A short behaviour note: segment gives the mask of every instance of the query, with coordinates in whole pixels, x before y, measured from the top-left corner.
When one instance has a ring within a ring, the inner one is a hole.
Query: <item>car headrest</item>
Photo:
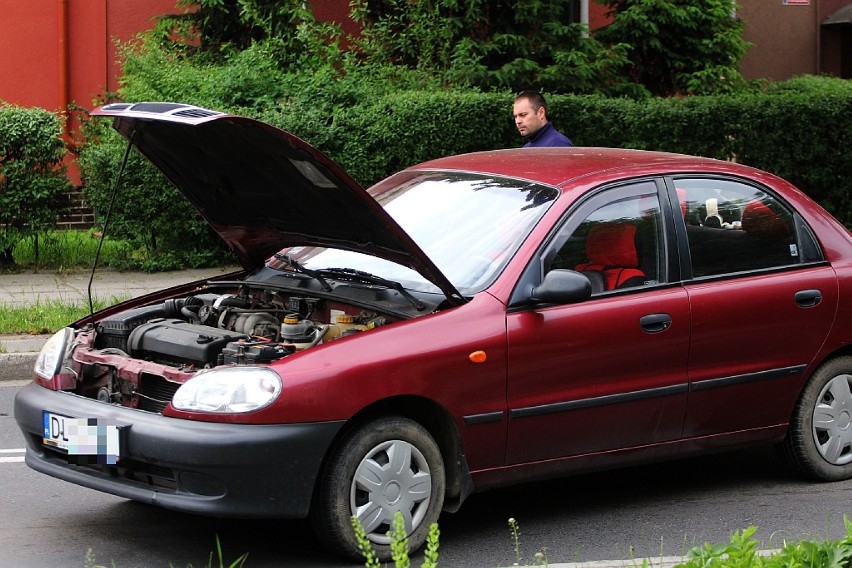
[[[590,263],[608,266],[635,267],[639,265],[635,241],[636,231],[636,225],[624,223],[603,223],[595,225],[590,231],[586,243],[586,252]]]
[[[791,228],[787,222],[765,204],[759,201],[750,201],[746,206],[743,212],[741,221],[743,230],[749,234],[754,235],[791,236]]]

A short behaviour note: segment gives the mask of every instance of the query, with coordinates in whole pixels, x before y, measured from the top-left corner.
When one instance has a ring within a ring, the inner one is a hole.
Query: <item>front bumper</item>
[[[14,414],[27,442],[26,464],[33,469],[51,476],[114,495],[178,511],[214,516],[252,518],[300,518],[307,516],[315,483],[324,455],[343,422],[332,422],[278,425],[243,425],[200,422],[178,419],[104,403],[65,392],[53,391],[32,383],[20,389],[15,399]],[[121,456],[116,465],[78,465],[71,462],[66,454],[42,444],[42,418],[44,410],[75,418],[93,418],[109,420],[123,427]]]

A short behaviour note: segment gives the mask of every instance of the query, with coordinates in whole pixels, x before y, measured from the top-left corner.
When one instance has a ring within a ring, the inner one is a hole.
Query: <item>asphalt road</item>
[[[762,549],[781,546],[783,539],[836,538],[844,534],[843,513],[852,513],[852,481],[829,484],[812,484],[789,476],[769,449],[742,452],[532,484],[473,495],[459,513],[441,516],[440,567],[483,567],[510,566],[516,559],[506,519],[513,516],[520,523],[523,563],[533,564],[532,555],[545,546],[550,564],[683,555],[690,547],[706,542],[726,542],[731,532],[756,524]],[[309,567],[354,566],[330,557],[315,540],[306,521],[245,521],[213,519],[174,513],[86,489],[32,472],[23,462],[23,439],[12,417],[12,399],[20,383],[0,382],[0,544],[4,565],[26,568],[83,566],[89,548],[99,564],[121,568],[206,566],[218,535],[226,564],[248,551],[247,567]]]

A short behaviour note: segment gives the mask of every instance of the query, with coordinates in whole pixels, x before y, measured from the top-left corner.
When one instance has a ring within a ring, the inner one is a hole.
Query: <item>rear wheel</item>
[[[439,448],[429,432],[418,423],[402,417],[386,417],[365,424],[352,432],[335,447],[322,474],[311,513],[311,520],[318,537],[331,549],[356,560],[362,560],[351,522],[351,516],[357,517],[380,560],[391,560],[390,538],[386,535],[391,529],[396,512],[402,513],[411,551],[416,550],[425,542],[430,525],[437,520],[443,505],[445,486],[444,464]]]
[[[809,478],[826,481],[835,481],[852,477],[852,357],[840,357],[827,362],[816,371],[805,387],[795,408],[783,447],[783,455],[795,468]]]

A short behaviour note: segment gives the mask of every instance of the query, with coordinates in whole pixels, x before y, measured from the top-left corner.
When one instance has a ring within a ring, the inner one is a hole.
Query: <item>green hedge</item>
[[[735,160],[776,174],[789,180],[819,202],[848,226],[852,226],[852,91],[852,82],[847,82],[850,87],[844,90],[793,92],[789,91],[710,97],[692,97],[684,99],[657,99],[645,102],[619,100],[590,105],[573,97],[552,97],[552,116],[555,123],[578,144],[661,150]]]
[[[638,101],[590,96],[558,95],[548,96],[551,121],[578,145],[620,147],[669,151],[734,160],[784,176],[823,205],[849,227],[852,222],[852,82],[834,81],[835,88],[780,89],[760,94],[748,93],[737,95],[657,99]],[[461,152],[518,146],[521,142],[511,119],[512,94],[445,91],[435,92],[406,91],[381,97],[337,111],[332,120],[318,122],[315,110],[291,106],[261,112],[259,117],[292,132],[319,147],[366,186],[402,168],[424,160]]]
[[[756,93],[720,96],[656,99],[639,101],[591,96],[549,95],[550,119],[578,145],[620,147],[669,151],[736,160],[783,176],[812,196],[848,226],[852,226],[852,82],[833,80],[826,85],[816,79]],[[345,105],[325,106],[322,94],[251,108],[218,108],[232,112],[253,116],[296,134],[326,153],[365,187],[403,168],[422,161],[456,153],[520,146],[521,140],[511,119],[512,93],[500,92],[403,90]],[[150,250],[158,246],[158,254],[170,253],[177,264],[189,254],[208,262],[201,251],[210,246],[210,235],[189,216],[166,181],[154,173],[133,171],[141,166],[133,159],[128,177],[131,201],[117,211],[115,222],[123,237],[137,235]],[[80,161],[90,203],[102,213],[123,144],[102,133],[103,144],[92,144],[84,151]]]
[[[507,94],[487,94],[471,92],[437,92],[406,91],[388,95],[339,111],[325,133],[316,134],[314,123],[306,124],[301,120],[307,113],[284,110],[266,113],[263,118],[280,127],[291,131],[321,149],[364,185],[368,185],[410,165],[434,158],[459,153],[504,147],[520,141],[511,119],[511,96]]]

